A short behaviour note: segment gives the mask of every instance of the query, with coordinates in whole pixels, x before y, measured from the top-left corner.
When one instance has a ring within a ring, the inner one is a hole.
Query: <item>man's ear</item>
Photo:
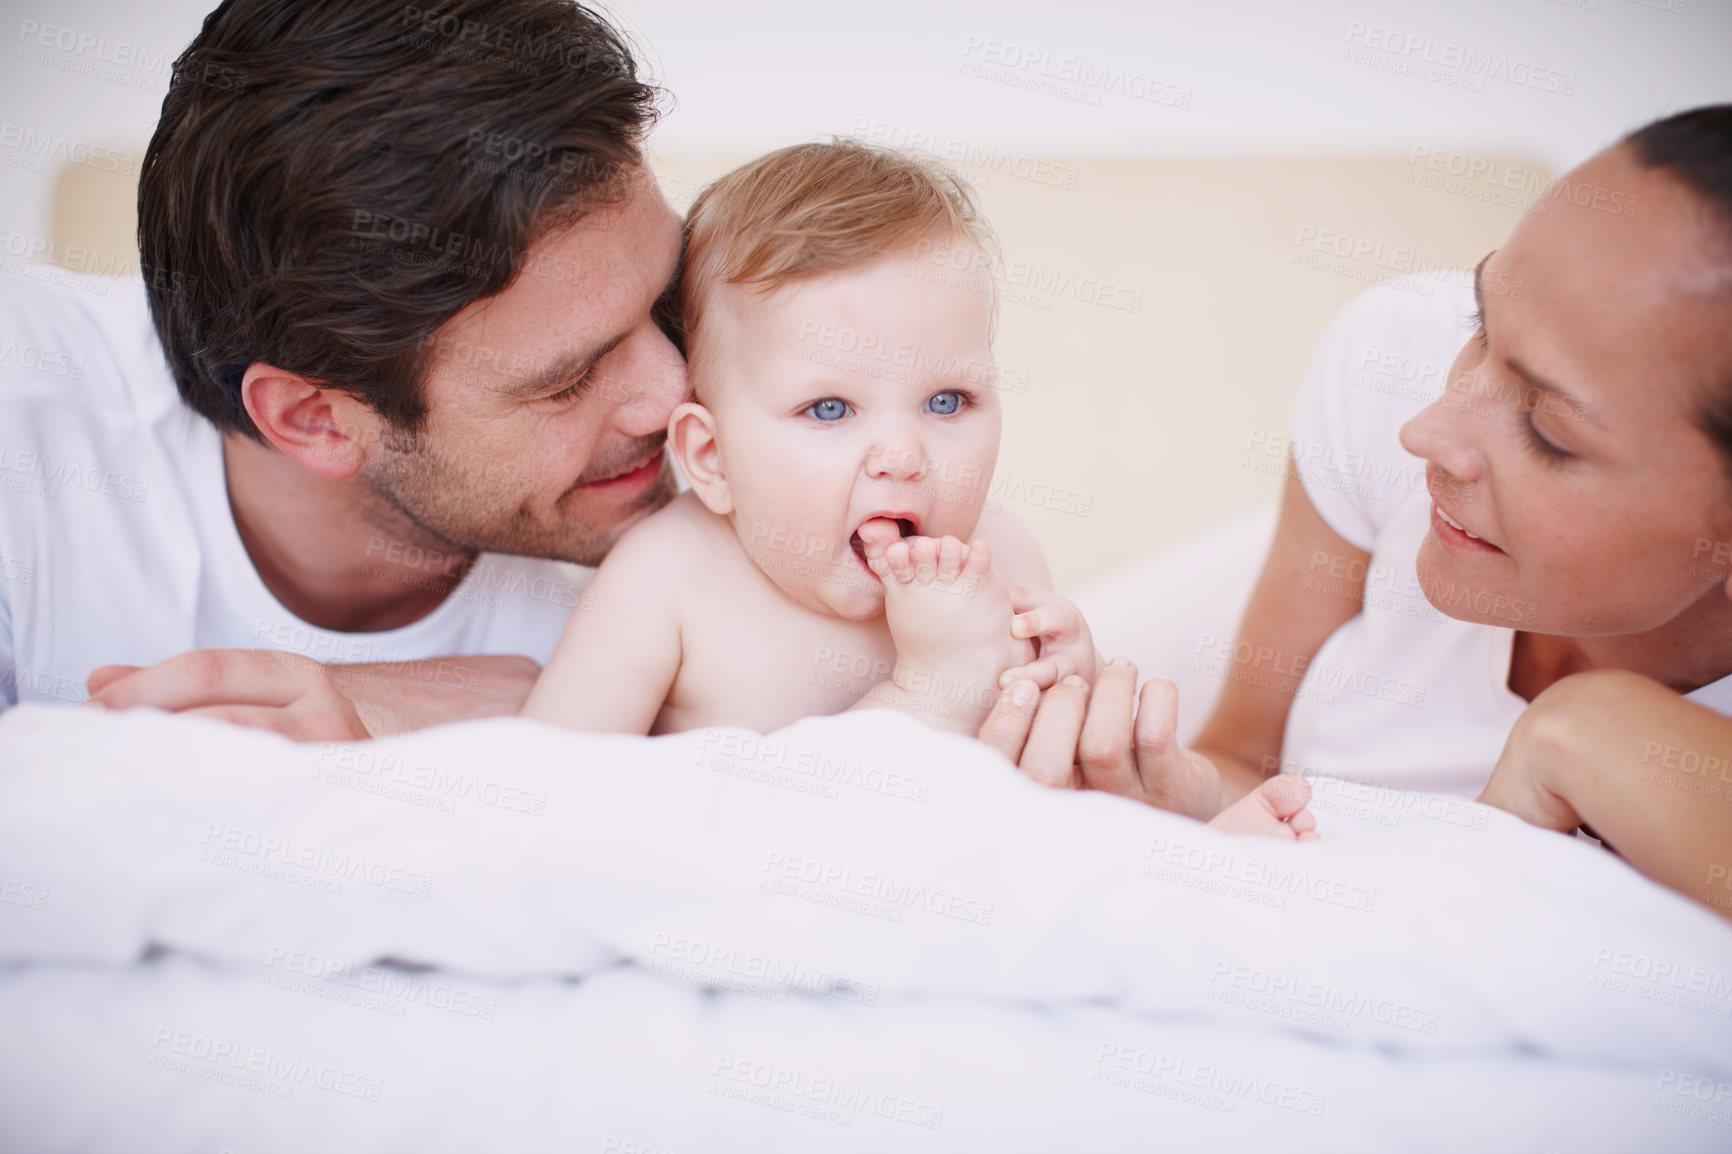
[[[733,501],[720,457],[715,435],[715,417],[709,409],[699,403],[685,402],[674,408],[669,420],[668,439],[673,451],[693,490],[714,514],[725,516],[733,512]]]
[[[366,460],[366,448],[383,434],[383,419],[367,405],[338,390],[321,387],[305,377],[256,362],[247,368],[240,387],[244,408],[267,441],[287,455],[326,477],[339,481],[354,475]]]

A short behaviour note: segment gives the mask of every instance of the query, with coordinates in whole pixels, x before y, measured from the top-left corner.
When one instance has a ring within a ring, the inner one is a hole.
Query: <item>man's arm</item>
[[[1732,719],[1696,704],[1653,681],[1625,671],[1601,670],[1565,677],[1539,695],[1517,722],[1480,801],[1506,810],[1536,825],[1566,833],[1585,823],[1631,865],[1649,877],[1732,919]]]
[[[528,657],[506,655],[456,656],[405,662],[328,666],[299,655],[269,650],[209,650],[192,650],[149,667],[105,666],[92,671],[87,681],[92,703],[112,709],[146,706],[201,715],[277,732],[298,740],[362,740],[460,720],[517,714],[541,668]]]

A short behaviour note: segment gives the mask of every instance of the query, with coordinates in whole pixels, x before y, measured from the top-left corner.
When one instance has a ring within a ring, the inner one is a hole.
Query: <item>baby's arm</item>
[[[521,715],[578,730],[642,735],[649,734],[682,664],[677,575],[689,572],[669,552],[678,548],[677,536],[653,518],[630,532],[613,548],[573,610],[556,649],[526,700]]]

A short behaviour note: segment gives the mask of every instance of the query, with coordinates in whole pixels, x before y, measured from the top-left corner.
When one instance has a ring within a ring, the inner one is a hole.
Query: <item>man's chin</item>
[[[676,478],[671,466],[665,462],[652,487],[627,498],[617,498],[592,486],[583,486],[570,490],[559,499],[556,506],[559,522],[569,530],[562,535],[561,547],[546,555],[584,565],[597,566],[616,543],[635,525],[669,504],[678,493]]]

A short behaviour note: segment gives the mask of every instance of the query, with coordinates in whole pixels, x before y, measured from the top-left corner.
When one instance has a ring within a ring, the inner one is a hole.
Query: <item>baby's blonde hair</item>
[[[967,186],[943,165],[932,159],[845,139],[785,147],[748,163],[706,186],[687,213],[679,305],[689,358],[701,342],[703,316],[717,285],[751,285],[766,293],[790,284],[869,264],[937,236],[968,241],[984,259],[968,272],[990,292],[995,241]]]

